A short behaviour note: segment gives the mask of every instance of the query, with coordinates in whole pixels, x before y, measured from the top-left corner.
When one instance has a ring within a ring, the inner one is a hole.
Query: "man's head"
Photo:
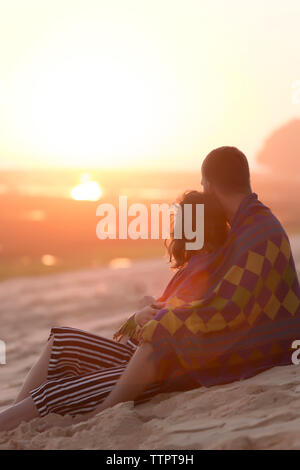
[[[206,157],[202,165],[202,184],[205,192],[214,194],[220,198],[223,196],[247,195],[253,191],[251,189],[249,167],[246,156],[239,150],[236,147],[226,146],[212,150]]]

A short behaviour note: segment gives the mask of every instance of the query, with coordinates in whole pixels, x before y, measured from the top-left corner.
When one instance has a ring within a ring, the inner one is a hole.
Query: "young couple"
[[[300,289],[288,238],[280,223],[270,210],[260,202],[251,188],[248,162],[244,154],[235,147],[221,147],[209,153],[202,164],[202,180],[203,192],[191,191],[182,196],[181,204],[204,204],[205,241],[200,251],[186,251],[184,239],[172,238],[168,245],[168,251],[176,272],[159,299],[146,299],[145,306],[129,318],[111,339],[69,327],[53,327],[42,354],[28,375],[14,405],[0,414],[0,431],[11,429],[26,421],[52,413],[70,416],[70,424],[88,418],[115,404],[133,400],[136,405],[161,392],[185,390],[201,386],[210,386],[244,379],[275,366],[291,364],[292,342],[300,337]]]

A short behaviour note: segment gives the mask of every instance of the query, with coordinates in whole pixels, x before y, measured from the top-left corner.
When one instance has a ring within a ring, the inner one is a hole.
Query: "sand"
[[[226,385],[207,388],[201,388],[179,393],[159,394],[149,402],[133,407],[133,402],[120,403],[86,422],[67,427],[57,426],[57,415],[51,415],[22,424],[17,429],[0,434],[0,449],[300,449],[300,367],[293,365],[273,368],[250,379]],[[114,269],[107,267],[41,277],[22,278],[4,281],[0,285],[0,339],[5,341],[7,346],[6,365],[0,365],[0,411],[12,403],[26,374],[38,356],[48,336],[50,328],[55,325],[76,327],[109,337],[126,317],[137,309],[139,299],[145,295],[159,295],[172,274],[164,260],[137,261],[124,268]],[[300,236],[291,240],[297,265],[300,268]],[[43,423],[55,425],[43,432]]]

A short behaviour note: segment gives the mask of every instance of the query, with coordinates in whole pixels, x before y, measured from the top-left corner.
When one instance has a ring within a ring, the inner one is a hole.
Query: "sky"
[[[199,169],[203,158],[213,148],[223,145],[236,145],[248,156],[251,166],[255,167],[255,156],[271,132],[293,118],[300,117],[300,104],[293,103],[293,84],[300,79],[299,31],[300,13],[300,0],[243,0],[32,0],[0,0],[0,168],[96,167],[100,168]]]

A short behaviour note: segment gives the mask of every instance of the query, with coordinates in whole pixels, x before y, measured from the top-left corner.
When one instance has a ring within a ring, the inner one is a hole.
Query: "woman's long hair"
[[[229,229],[223,209],[215,197],[206,193],[195,191],[187,191],[176,201],[181,206],[182,220],[182,227],[181,238],[174,238],[175,222],[175,217],[172,215],[171,224],[171,239],[165,240],[165,244],[169,258],[169,262],[173,263],[172,268],[180,268],[184,266],[192,256],[201,252],[213,252],[223,245],[226,239]],[[204,204],[204,246],[199,250],[186,250],[185,247],[186,242],[192,242],[193,240],[186,239],[184,233],[184,204],[190,204],[192,207],[192,229],[195,233],[196,227],[196,204]]]

